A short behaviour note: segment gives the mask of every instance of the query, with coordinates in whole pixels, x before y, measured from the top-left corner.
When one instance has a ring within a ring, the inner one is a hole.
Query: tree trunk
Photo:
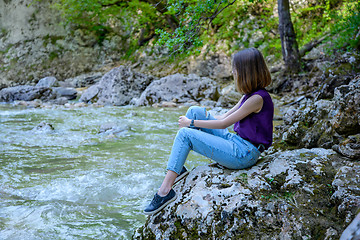
[[[291,72],[296,73],[300,71],[300,61],[299,52],[294,29],[291,20],[289,4],[289,0],[278,0],[279,27],[282,49],[282,53],[285,64],[286,70]]]

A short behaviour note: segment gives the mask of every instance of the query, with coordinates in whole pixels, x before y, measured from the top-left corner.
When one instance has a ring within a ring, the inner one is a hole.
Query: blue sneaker
[[[189,172],[185,167],[184,165],[180,173],[180,175],[178,175],[174,182],[174,184],[175,184],[185,177],[189,174]]]
[[[176,198],[176,194],[174,190],[172,188],[169,193],[166,196],[162,197],[160,196],[156,193],[150,204],[145,208],[144,213],[144,214],[149,215],[151,215],[159,212],[160,211],[170,203],[174,201]]]

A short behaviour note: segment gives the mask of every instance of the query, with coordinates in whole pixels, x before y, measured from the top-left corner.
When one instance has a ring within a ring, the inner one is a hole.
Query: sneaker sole
[[[175,195],[175,196],[167,201],[167,202],[157,209],[151,212],[145,212],[144,210],[144,214],[147,215],[151,215],[155,214],[159,212],[164,208],[169,205],[169,204],[177,199],[177,195]]]
[[[178,176],[175,180],[174,185],[176,184],[184,178],[189,174],[189,171],[188,171],[184,173],[183,174]]]

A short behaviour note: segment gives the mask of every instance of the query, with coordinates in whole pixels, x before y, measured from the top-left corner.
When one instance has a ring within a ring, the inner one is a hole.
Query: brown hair
[[[232,65],[235,82],[237,90],[242,93],[248,94],[258,89],[267,87],[271,82],[271,78],[270,73],[266,64],[263,56],[260,51],[255,48],[244,49],[233,55]]]

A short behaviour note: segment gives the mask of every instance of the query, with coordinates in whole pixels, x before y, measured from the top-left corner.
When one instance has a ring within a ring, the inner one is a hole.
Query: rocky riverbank
[[[359,176],[360,166],[360,161],[352,161],[337,154],[332,150],[316,148],[278,152],[266,155],[252,168],[238,171],[234,171],[208,166],[198,167],[192,170],[186,179],[174,188],[178,195],[177,200],[158,214],[149,217],[145,225],[136,231],[133,239],[338,239],[343,231],[356,215],[360,202],[360,180]]]
[[[284,114],[276,117],[284,122],[276,128],[274,146],[264,153],[258,163],[250,169],[235,171],[206,166],[193,169],[185,180],[175,187],[179,198],[158,214],[149,218],[144,226],[138,229],[134,235],[134,239],[227,239],[231,238],[256,239],[338,239],[344,230],[355,217],[360,206],[359,149],[359,137],[360,131],[359,110],[360,78],[356,74],[341,85],[329,90],[330,99],[316,98],[307,93],[303,96],[283,94],[281,98],[274,96],[274,101]],[[1,89],[0,94],[1,101],[11,101],[31,107],[54,107],[59,106],[74,107],[132,104],[136,105],[159,106],[200,105],[228,107],[227,103],[239,98],[231,85],[221,88],[216,82],[209,78],[191,74],[177,74],[158,79],[152,76],[139,73],[126,66],[121,66],[113,69],[101,77],[81,77],[62,82],[52,77],[41,79],[36,86],[20,86]],[[88,86],[84,88],[75,88],[75,86]],[[349,236],[356,236],[352,232]],[[356,239],[349,237],[345,239]]]
[[[330,43],[325,43],[314,48],[303,57],[304,72],[292,76],[281,71],[281,64],[272,62],[270,66],[274,83],[269,88],[279,112],[275,118],[283,123],[276,127],[273,147],[263,154],[259,162],[252,168],[240,171],[232,171],[215,167],[204,166],[192,170],[187,178],[175,187],[179,199],[158,214],[148,218],[147,223],[136,231],[134,239],[317,239],[338,239],[356,215],[360,206],[360,167],[359,163],[360,153],[360,57],[358,52],[336,53],[332,56],[326,55],[326,48]],[[156,48],[140,53],[135,64],[122,64],[119,58],[125,40],[115,35],[104,40],[101,47],[94,37],[78,30],[71,36],[65,34],[64,29],[57,29],[49,35],[49,29],[43,26],[31,37],[20,35],[21,29],[12,32],[0,31],[0,101],[29,107],[50,108],[58,107],[77,108],[90,106],[99,107],[106,105],[122,106],[126,105],[164,107],[200,105],[225,109],[233,106],[240,97],[233,86],[229,54],[211,52],[210,46],[204,46],[201,54],[177,65],[163,61],[168,53]],[[30,19],[33,13],[16,1],[8,4],[0,3],[2,11],[17,3]],[[359,239],[353,229],[344,234],[344,239]],[[110,129],[111,135],[123,130],[108,127],[104,131]],[[48,6],[33,4],[30,9]],[[30,24],[47,22],[34,19]],[[1,23],[11,28],[11,21]],[[267,60],[271,60],[273,56],[267,56]]]

